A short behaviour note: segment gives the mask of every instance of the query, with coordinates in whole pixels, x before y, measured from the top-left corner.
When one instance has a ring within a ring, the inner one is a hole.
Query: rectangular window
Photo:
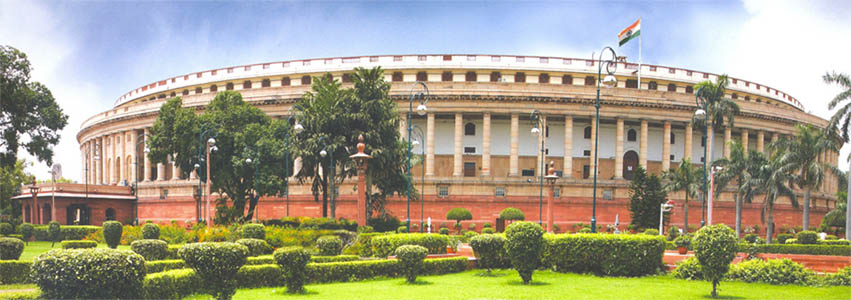
[[[505,192],[505,187],[496,187],[495,190],[495,196],[500,197],[505,197],[506,191]]]
[[[568,65],[569,65],[573,62],[572,61],[571,59],[564,59],[563,62],[563,64]]]
[[[441,81],[447,82],[451,82],[453,79],[453,74],[450,72],[443,72],[442,74]]]
[[[637,80],[629,79],[626,82],[626,88],[638,89],[638,85]]]
[[[427,80],[427,73],[425,72],[418,72],[416,76],[416,80],[422,82],[428,81]]]
[[[590,166],[588,165],[584,165],[583,168],[583,179],[588,179],[590,176]]]
[[[464,147],[464,153],[467,154],[475,154],[476,152],[476,148],[474,147]]]
[[[464,162],[464,176],[467,177],[475,177],[476,175],[476,166],[475,162]]]
[[[521,72],[517,72],[515,75],[515,79],[514,82],[523,83],[527,82],[526,81],[525,73]]]
[[[674,161],[675,159],[675,155],[671,154],[669,158],[670,161]]]
[[[690,71],[687,71],[687,76],[692,76],[692,73],[694,72]]]
[[[650,66],[649,70],[652,72],[655,72],[657,69],[657,67],[655,66]]]
[[[560,198],[560,188],[556,187],[554,187],[553,190],[553,198]]]
[[[450,61],[452,60],[452,56],[450,55],[444,55],[443,57],[443,61]]]
[[[535,176],[535,170],[533,169],[525,169],[521,170],[521,176]]]
[[[217,70],[213,70],[212,72],[211,70],[211,75],[215,76],[216,74],[217,76]]]
[[[492,56],[491,58],[492,62],[500,62],[500,56]]]
[[[251,66],[245,66],[244,69],[244,71],[250,71],[251,70]]]
[[[583,150],[583,156],[590,156],[590,150]]]
[[[392,81],[395,82],[400,82],[403,80],[403,76],[402,72],[394,72],[392,75]]]
[[[427,56],[423,55],[419,55],[421,56],[418,56],[418,61],[425,61],[427,60]]]
[[[290,62],[284,62],[283,64],[282,62],[282,67],[285,68],[291,67],[290,66]]]
[[[523,57],[516,57],[516,62],[525,62],[525,58]]]
[[[547,64],[548,62],[548,58],[544,57],[541,57],[539,60],[540,63],[543,64]]]
[[[393,60],[395,61],[393,62],[398,62],[402,61],[402,56],[394,56]]]
[[[476,61],[476,56],[467,56],[467,61]]]
[[[676,69],[672,68],[669,68],[669,72],[670,74],[674,74],[676,73]]]
[[[438,196],[441,197],[448,197],[449,193],[449,187],[447,186],[438,186]]]
[[[492,72],[490,76],[490,81],[493,82],[497,82],[501,81],[501,76],[500,72]]]
[[[370,62],[378,62],[378,58],[377,56],[374,56],[370,57]]]

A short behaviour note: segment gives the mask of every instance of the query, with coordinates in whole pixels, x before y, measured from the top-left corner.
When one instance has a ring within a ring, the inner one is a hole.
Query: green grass
[[[546,271],[536,271],[531,285],[524,285],[514,270],[495,271],[493,276],[483,276],[481,269],[461,273],[437,276],[421,276],[414,285],[408,285],[403,278],[381,279],[356,282],[307,285],[305,295],[287,295],[284,287],[238,290],[233,299],[440,299],[659,299],[710,299],[711,283],[704,281],[691,281],[675,279],[667,275],[636,278],[603,277]],[[823,287],[781,286],[736,282],[721,282],[718,299],[851,299],[851,287]],[[195,295],[187,299],[209,299],[208,295]]]
[[[25,247],[19,260],[31,261],[35,257],[39,255],[52,249],[61,249],[61,243],[57,242],[51,249],[51,242],[41,241],[32,241]],[[130,246],[123,245],[119,245],[117,249],[123,249],[130,250]],[[98,248],[105,248],[108,246],[105,244],[98,244]]]

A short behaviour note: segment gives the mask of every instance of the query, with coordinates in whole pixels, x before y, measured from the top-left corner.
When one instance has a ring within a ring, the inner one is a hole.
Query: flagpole
[[[638,69],[638,73],[637,88],[640,89],[641,89],[641,71],[642,67],[641,48],[641,34],[639,34],[639,52]],[[642,19],[639,19],[639,23],[640,21]]]

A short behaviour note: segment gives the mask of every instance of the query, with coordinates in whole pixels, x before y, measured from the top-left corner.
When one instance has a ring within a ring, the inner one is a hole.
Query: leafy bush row
[[[148,275],[149,274],[171,270],[186,268],[188,267],[182,259],[170,259],[168,260],[147,261],[145,264]],[[356,261],[360,260],[360,257],[353,255],[341,255],[337,256],[311,256],[310,262],[315,263],[328,263],[335,262]],[[244,266],[257,265],[274,264],[276,263],[272,255],[262,255],[264,256],[248,257]]]
[[[413,234],[397,234],[373,237],[370,243],[372,247],[372,254],[376,257],[384,258],[392,254],[399,246],[406,245],[417,245],[425,247],[430,254],[437,254],[446,253],[446,247],[449,242],[448,236],[437,234],[429,234],[415,233]]]
[[[64,249],[78,249],[95,248],[97,247],[97,243],[93,241],[81,240],[66,240],[61,242],[61,248]]]
[[[755,259],[731,265],[725,276],[726,280],[734,280],[748,282],[755,282],[782,285],[788,284],[807,285],[851,286],[851,266],[847,266],[836,273],[828,274],[820,278],[812,271],[805,268],[800,264],[787,259],[763,260]],[[694,280],[703,280],[704,276],[700,264],[696,258],[692,257],[677,263],[677,266],[672,273],[675,278]]]
[[[59,237],[60,240],[81,240],[102,228],[98,226],[78,225],[61,225]],[[33,235],[36,241],[51,241],[48,230],[48,225],[35,225],[33,228]]]
[[[600,234],[559,234],[545,236],[546,243],[543,258],[544,265],[560,272],[589,273],[610,276],[640,276],[656,273],[662,266],[662,260],[666,245],[665,237],[656,235],[622,235]]]
[[[841,256],[851,256],[851,245],[827,245],[811,244],[807,245],[803,244],[756,244],[740,243],[738,246],[738,252],[748,252],[750,247],[754,247],[756,252],[761,253],[790,254],[828,255]]]
[[[0,260],[0,284],[15,284],[32,282],[29,276],[32,262],[28,261],[8,260]]]
[[[33,282],[38,285],[44,298],[53,299],[94,299],[117,298],[135,298],[140,294],[145,273],[144,259],[139,255],[129,251],[100,248],[96,249],[59,249],[51,250],[35,258],[32,264],[31,269]]]

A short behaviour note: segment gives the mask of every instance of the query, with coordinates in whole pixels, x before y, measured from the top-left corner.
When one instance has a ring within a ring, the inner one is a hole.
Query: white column
[[[615,162],[615,175],[614,175],[616,179],[623,179],[623,166],[624,144],[624,118],[617,118],[616,123],[616,139]]]
[[[482,158],[482,169],[481,176],[491,176],[491,136],[491,113],[485,112],[483,116]]]
[[[96,150],[99,151],[99,160],[97,164],[98,171],[97,174],[97,184],[101,185],[106,181],[106,177],[104,177],[104,166],[106,158],[106,154],[105,149],[106,145],[104,136],[98,137],[99,149]]]
[[[730,127],[729,125],[725,127],[724,134],[724,157],[729,159],[730,155],[730,145],[729,143],[731,139],[731,125]]]
[[[166,180],[165,175],[165,170],[166,172],[165,165],[166,164],[161,163],[157,163],[157,181],[162,181]]]
[[[147,153],[142,152],[143,158],[143,168],[144,166],[143,175],[144,181],[148,181],[152,180],[151,175],[151,163],[148,157]],[[150,132],[149,128],[145,128],[144,131],[145,136],[144,134],[145,145],[147,145],[148,141],[148,136]]]
[[[756,147],[758,152],[764,153],[764,131],[760,130],[757,133],[757,143]]]
[[[744,151],[744,153],[746,156],[748,152],[749,136],[749,132],[747,129],[743,129],[741,133],[741,143],[743,147]]]
[[[640,134],[641,134],[640,138],[639,161],[640,166],[646,170],[647,170],[647,158],[648,124],[648,120],[641,120]]]
[[[662,165],[662,171],[670,170],[670,145],[671,129],[671,125],[670,121],[665,121],[663,127],[663,142]]]
[[[564,136],[564,149],[563,177],[572,178],[572,162],[573,158],[572,156],[573,120],[571,116],[565,115],[565,123],[564,127],[565,131]]]
[[[595,136],[597,128],[596,123],[596,117],[592,115],[591,120],[591,125],[590,123],[591,129],[590,149],[589,164],[589,173],[592,178],[595,173],[595,167],[598,163],[598,159],[595,159],[595,155],[597,150],[595,143]]]
[[[509,176],[518,176],[519,172],[518,168],[519,162],[518,151],[519,153],[519,139],[518,135],[519,131],[519,116],[516,114],[511,114],[510,140],[510,148],[509,171]]]
[[[401,139],[408,141],[407,140],[407,113],[402,113],[400,117],[399,130]]]
[[[137,160],[137,152],[138,138],[137,134],[135,130],[130,130],[130,146],[132,150],[130,151],[131,161],[132,170],[130,172],[131,176],[129,176],[130,183],[136,182],[138,171],[142,167]]]
[[[431,111],[427,115],[427,129],[426,149],[427,153],[426,158],[426,176],[434,176],[435,174],[434,170],[435,170],[434,164],[435,160],[434,147],[435,149],[434,138],[435,116]]]
[[[540,131],[538,135],[537,145],[536,150],[537,148],[536,158],[537,156],[536,166],[535,168],[537,176],[545,176],[546,172],[547,166],[542,167],[543,163],[546,159],[545,151],[546,147],[545,139],[546,141],[547,120],[545,115],[541,115],[541,121],[543,125],[543,128],[540,128]],[[537,149],[541,147],[544,148]]]
[[[463,135],[463,115],[460,113],[455,113],[454,139],[454,144],[453,167],[453,176],[459,177],[463,175],[462,168],[463,164],[462,151],[463,145],[462,141]]]
[[[181,179],[180,174],[180,170],[179,166],[174,159],[175,158],[174,154],[172,155],[171,156],[172,178],[170,179],[175,180],[179,180]]]
[[[692,160],[693,131],[693,127],[691,122],[686,122],[685,136],[684,149],[684,159],[687,159]],[[691,162],[694,163],[694,161]]]

